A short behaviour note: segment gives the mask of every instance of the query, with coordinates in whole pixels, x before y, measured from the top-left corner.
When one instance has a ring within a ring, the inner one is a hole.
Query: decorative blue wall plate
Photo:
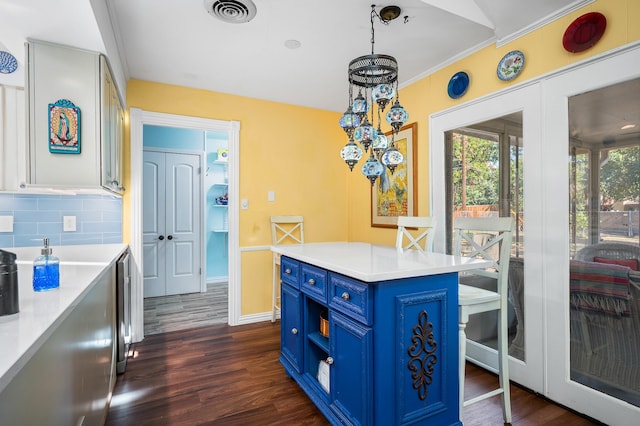
[[[4,51],[0,51],[0,73],[4,74],[8,74],[12,73],[17,69],[18,65],[16,58],[8,52]]]
[[[468,88],[469,84],[469,77],[467,73],[462,71],[453,75],[449,81],[447,90],[449,97],[453,99],[457,99],[463,96],[466,92]]]

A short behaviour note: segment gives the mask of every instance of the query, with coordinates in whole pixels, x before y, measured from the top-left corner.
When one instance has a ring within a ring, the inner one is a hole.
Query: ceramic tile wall
[[[0,248],[14,247],[41,246],[43,237],[49,237],[51,246],[65,245],[99,244],[122,243],[122,198],[110,195],[52,195],[0,193],[0,216],[13,216],[13,232],[0,232]],[[63,231],[63,216],[76,216],[76,231]]]

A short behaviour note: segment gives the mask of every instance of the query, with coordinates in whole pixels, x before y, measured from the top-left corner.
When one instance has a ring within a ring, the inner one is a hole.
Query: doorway
[[[131,172],[128,202],[131,234],[130,245],[132,256],[132,338],[134,342],[142,340],[144,336],[143,257],[143,227],[142,223],[143,209],[142,191],[143,149],[143,129],[145,125],[160,126],[226,133],[228,142],[228,195],[229,199],[228,214],[228,264],[229,268],[228,281],[228,325],[235,325],[239,324],[240,304],[240,294],[238,232],[238,185],[239,123],[234,121],[224,121],[144,111],[136,108],[130,108],[131,148]]]

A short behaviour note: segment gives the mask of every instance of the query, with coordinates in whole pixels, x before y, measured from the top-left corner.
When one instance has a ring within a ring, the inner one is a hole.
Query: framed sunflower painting
[[[396,228],[398,216],[415,216],[417,212],[417,123],[412,123],[401,128],[395,138],[395,145],[404,157],[405,161],[396,168],[392,175],[387,169],[372,187],[371,204],[371,226]],[[391,140],[391,132],[387,132],[387,137]]]

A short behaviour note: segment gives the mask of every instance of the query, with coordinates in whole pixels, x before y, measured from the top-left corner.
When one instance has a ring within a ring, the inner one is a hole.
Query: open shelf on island
[[[329,353],[329,339],[318,332],[313,332],[308,334],[308,339],[315,344],[321,349],[327,353]]]

